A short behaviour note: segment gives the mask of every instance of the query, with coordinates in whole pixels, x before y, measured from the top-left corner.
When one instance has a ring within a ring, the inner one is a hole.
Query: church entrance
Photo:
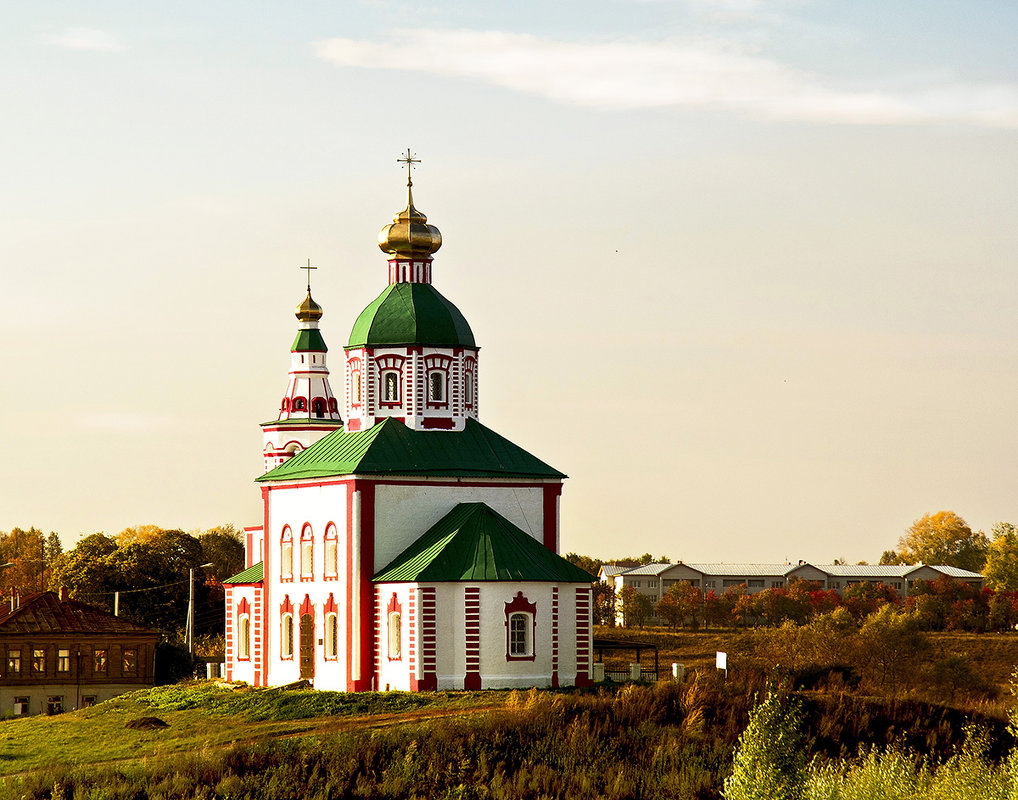
[[[314,679],[314,620],[312,615],[306,613],[300,617],[300,679]]]

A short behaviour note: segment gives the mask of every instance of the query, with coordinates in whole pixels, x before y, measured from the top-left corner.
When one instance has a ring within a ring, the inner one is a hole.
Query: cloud
[[[453,30],[397,31],[383,41],[332,38],[315,44],[319,57],[340,66],[413,71],[478,80],[508,89],[568,103],[608,109],[699,108],[741,113],[757,118],[845,124],[903,124],[946,121],[993,126],[1018,127],[1018,86],[1011,84],[976,84],[945,78],[906,89],[838,87],[818,74],[790,67],[757,54],[733,42],[717,39],[590,42],[557,41],[523,34]]]
[[[112,52],[124,50],[125,46],[109,33],[98,29],[84,28],[71,28],[61,34],[49,37],[45,40],[51,45],[68,49]]]
[[[79,420],[81,426],[88,429],[106,431],[118,433],[135,433],[154,430],[165,426],[171,421],[164,416],[145,414],[134,412],[104,412],[83,415]]]

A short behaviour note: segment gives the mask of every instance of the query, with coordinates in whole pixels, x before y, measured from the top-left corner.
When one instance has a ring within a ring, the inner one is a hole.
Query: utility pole
[[[186,635],[189,654],[193,654],[194,618],[194,568],[189,568],[189,597],[186,627]],[[200,565],[200,568],[213,567],[212,562]]]

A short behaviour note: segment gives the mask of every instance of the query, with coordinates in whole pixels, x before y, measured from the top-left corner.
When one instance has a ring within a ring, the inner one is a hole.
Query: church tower
[[[470,327],[461,312],[432,285],[432,255],[442,246],[441,234],[413,204],[412,181],[408,176],[408,205],[379,234],[379,248],[388,255],[388,287],[357,317],[346,348],[346,401],[347,431],[364,431],[390,416],[414,430],[463,430],[467,419],[478,419],[478,350]],[[404,160],[409,168],[413,162],[409,155]]]
[[[264,438],[264,466],[266,472],[282,464],[289,458],[343,425],[337,401],[331,390],[326,362],[327,347],[319,329],[319,321],[323,314],[322,307],[312,299],[309,280],[306,298],[296,307],[296,316],[299,322],[297,333],[291,348],[291,363],[287,388],[280,404],[280,409],[276,420],[262,423]]]

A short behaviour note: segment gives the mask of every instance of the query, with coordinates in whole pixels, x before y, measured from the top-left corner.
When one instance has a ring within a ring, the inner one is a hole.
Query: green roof
[[[315,328],[302,328],[297,331],[296,336],[291,347],[291,352],[304,352],[308,351],[319,352],[327,352],[328,350],[321,333],[319,329]]]
[[[354,432],[336,430],[256,480],[263,481],[304,479],[354,474],[478,477],[510,477],[563,479],[565,475],[475,420],[468,418],[463,431],[431,430],[412,430],[395,418],[387,418],[364,431]]]
[[[399,283],[389,285],[379,296],[361,312],[351,332],[348,347],[402,345],[420,344],[425,345],[475,348],[475,342],[469,325],[459,310],[430,284],[418,283]]]
[[[508,581],[538,581],[591,583],[596,579],[549,549],[485,504],[477,502],[459,504],[372,579],[377,582]]]
[[[264,577],[263,561],[258,563],[223,581],[224,584],[237,584],[258,583],[263,581]]]

